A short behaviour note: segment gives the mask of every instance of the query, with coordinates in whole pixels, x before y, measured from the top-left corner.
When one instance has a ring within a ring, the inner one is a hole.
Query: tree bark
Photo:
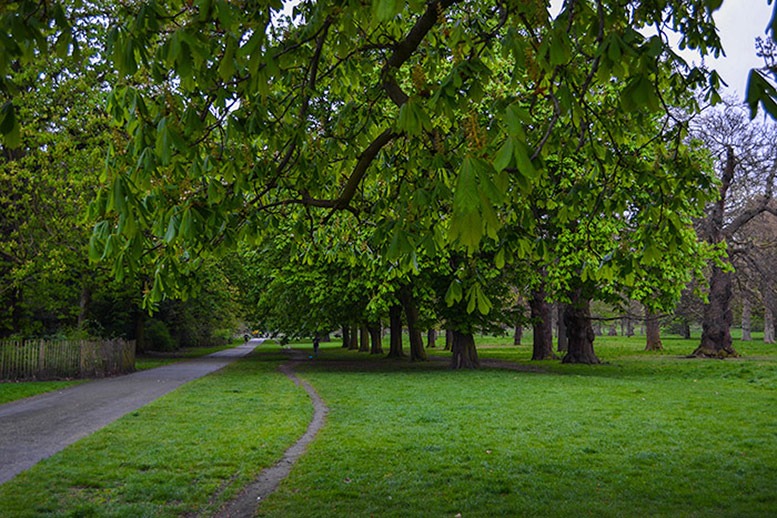
[[[452,346],[453,338],[453,331],[449,329],[446,329],[445,341],[445,345],[444,350],[451,350]]]
[[[332,341],[329,332],[321,334],[319,341],[323,343],[324,342],[330,342]]]
[[[383,354],[382,341],[382,335],[381,324],[378,322],[373,322],[368,324],[368,328],[371,340],[370,354]]]
[[[433,328],[432,328],[427,331],[427,348],[435,348],[436,346],[436,338],[437,334],[435,329]]]
[[[399,358],[405,356],[402,343],[402,337],[401,306],[395,304],[389,308],[390,332],[390,346],[387,358]]]
[[[348,348],[350,345],[350,331],[348,326],[343,326],[342,329],[342,348]]]
[[[681,325],[682,325],[682,334],[684,339],[689,339],[691,338],[691,334],[690,327],[689,323],[684,321]]]
[[[691,355],[692,357],[721,358],[739,355],[732,345],[732,339],[730,329],[733,319],[730,303],[732,296],[732,274],[715,265],[712,269],[709,292],[708,303],[704,305],[701,342]],[[715,245],[726,241],[726,234],[736,230],[735,226],[743,224],[731,222],[724,232],[724,210],[727,192],[734,177],[735,167],[735,157],[733,148],[729,146],[727,150],[727,155],[725,168],[721,178],[721,184],[719,188],[720,196],[710,212],[709,219],[710,228],[708,242]]]
[[[370,343],[369,345],[370,337],[369,330],[365,324],[362,324],[360,328],[360,343],[359,352],[370,352]]]
[[[616,324],[613,322],[610,326],[608,332],[608,336],[617,336],[617,331]]]
[[[744,341],[752,341],[751,328],[751,303],[749,299],[745,296],[743,299],[742,316],[742,335],[741,339]]]
[[[770,304],[766,304],[764,310],[764,343],[775,343],[775,339],[774,324],[775,320],[773,311]]]
[[[515,325],[514,331],[513,342],[515,346],[517,346],[521,345],[522,338],[523,332],[523,328],[521,324],[520,323]]]
[[[600,359],[595,355],[593,346],[595,335],[591,324],[590,305],[590,300],[582,296],[582,290],[578,288],[572,292],[570,302],[567,306],[563,317],[565,322],[568,346],[567,354],[563,358],[562,363],[600,364]]]
[[[82,280],[82,284],[81,293],[79,299],[79,310],[77,318],[77,329],[82,330],[85,326],[89,303],[91,299],[91,292],[90,287],[86,281]]]
[[[557,330],[557,350],[560,352],[566,352],[568,349],[567,328],[564,320],[564,316],[566,308],[566,305],[560,302],[559,302],[557,306],[558,315],[557,322],[558,329]]]
[[[663,350],[663,347],[660,336],[660,324],[658,315],[650,312],[646,306],[645,311],[646,342],[645,350],[650,351]]]
[[[451,369],[474,369],[479,367],[480,365],[474,341],[474,337],[471,333],[467,334],[460,333],[456,331],[452,331],[452,344],[451,348],[452,352]]]
[[[348,350],[359,350],[359,330],[357,326],[351,326],[349,330],[349,345]]]
[[[145,313],[142,309],[138,308],[135,314],[135,333],[136,349],[136,353],[142,353],[146,351],[147,344],[145,338]]]
[[[692,357],[713,358],[723,358],[739,355],[732,345],[730,330],[733,320],[730,302],[732,295],[732,279],[731,272],[725,271],[718,266],[713,266],[710,284],[708,302],[704,307],[701,343],[691,355]]]
[[[551,310],[545,299],[546,295],[544,289],[532,290],[532,295],[529,301],[533,328],[533,349],[532,360],[537,360],[556,359],[553,349],[552,336],[552,325]]]
[[[410,344],[410,361],[423,361],[427,359],[426,351],[424,349],[421,331],[418,327],[418,310],[414,299],[408,287],[400,292],[400,299],[405,310],[405,314],[407,322]]]

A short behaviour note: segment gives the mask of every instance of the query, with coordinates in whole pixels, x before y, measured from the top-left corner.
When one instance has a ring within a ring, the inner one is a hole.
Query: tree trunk
[[[546,294],[543,289],[532,290],[532,295],[529,301],[533,328],[533,351],[532,360],[537,360],[556,359],[553,349],[552,336],[552,327],[551,310],[545,299]]]
[[[626,316],[626,331],[625,336],[630,337],[635,335],[634,329],[633,322],[630,316]]]
[[[402,337],[401,306],[397,305],[394,305],[389,308],[390,330],[390,347],[387,357],[392,358],[399,358],[405,356],[402,343]]]
[[[742,341],[752,341],[751,328],[751,303],[748,297],[743,297],[742,318]]]
[[[564,319],[564,314],[566,309],[566,305],[560,302],[559,302],[557,306],[558,315],[557,322],[558,329],[557,332],[557,341],[558,339],[557,350],[560,352],[566,352],[568,349],[567,328]]]
[[[77,329],[82,330],[85,326],[89,303],[91,299],[91,291],[88,283],[82,280],[82,284],[81,293],[79,299],[79,310],[77,318]]]
[[[348,348],[350,345],[350,331],[348,326],[343,326],[342,329],[342,348]]]
[[[608,332],[608,336],[617,336],[617,331],[616,324],[613,322],[610,326]]]
[[[451,348],[452,352],[451,369],[474,369],[479,367],[479,361],[474,341],[474,337],[471,333],[467,334],[463,334],[452,330],[452,344]]]
[[[369,343],[370,339],[370,335],[367,326],[363,324],[360,328],[360,343],[359,352],[370,352],[370,345]]]
[[[514,334],[513,341],[514,345],[518,346],[521,345],[522,338],[523,332],[523,328],[521,324],[516,324],[514,330]]]
[[[405,314],[407,322],[410,345],[410,357],[411,361],[423,361],[427,359],[426,352],[424,348],[421,332],[418,326],[418,310],[409,288],[405,289],[400,292],[400,299],[405,310]]]
[[[646,351],[650,351],[663,350],[663,347],[660,336],[660,324],[658,315],[650,312],[646,306],[645,311],[646,342]]]
[[[332,341],[329,332],[325,333],[320,336],[319,342],[330,342]]]
[[[359,330],[357,326],[351,326],[349,330],[349,345],[348,350],[359,350]]]
[[[433,328],[432,328],[427,331],[427,347],[430,348],[435,348],[436,346],[436,338],[437,334],[435,329]]]
[[[143,309],[137,307],[135,315],[135,331],[136,349],[136,353],[142,353],[146,351],[147,344],[145,338],[145,313]]]
[[[713,266],[710,284],[708,302],[704,307],[701,343],[691,355],[692,357],[715,358],[723,358],[739,355],[732,345],[732,340],[730,329],[733,319],[730,303],[732,296],[732,279],[731,272],[725,271],[718,266]]]
[[[681,323],[682,329],[682,335],[684,339],[690,339],[691,337],[690,325],[686,322],[685,321]]]
[[[593,345],[595,336],[591,323],[589,300],[581,295],[582,289],[576,289],[572,294],[570,302],[567,306],[563,317],[565,322],[568,346],[567,353],[561,362],[568,363],[597,364],[601,363],[595,354]]]
[[[449,329],[446,329],[445,341],[445,345],[444,350],[451,350],[452,346],[453,338],[453,331]]]
[[[773,310],[772,312],[771,304],[767,304],[764,309],[764,343],[775,343],[774,322],[775,322],[774,315]]]
[[[382,341],[382,333],[381,326],[379,322],[368,323],[368,328],[371,340],[370,354],[383,354]]]

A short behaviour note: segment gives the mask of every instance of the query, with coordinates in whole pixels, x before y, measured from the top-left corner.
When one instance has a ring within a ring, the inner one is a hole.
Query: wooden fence
[[[64,378],[89,377],[99,377],[132,372],[135,364],[135,341],[127,341],[120,339],[105,341],[67,340],[26,340],[22,341],[4,340],[0,341],[0,380],[38,380]]]

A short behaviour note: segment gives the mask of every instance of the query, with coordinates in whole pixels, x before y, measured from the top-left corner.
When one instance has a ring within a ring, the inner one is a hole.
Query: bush
[[[145,336],[147,345],[147,349],[157,351],[172,351],[176,349],[176,342],[172,337],[167,325],[163,322],[153,319],[151,319],[144,322]]]

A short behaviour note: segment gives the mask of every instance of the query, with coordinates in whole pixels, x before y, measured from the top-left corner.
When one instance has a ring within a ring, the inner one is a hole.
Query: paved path
[[[118,377],[97,380],[0,406],[0,484],[78,440],[100,429],[126,414],[155,400],[183,384],[215,371],[249,353],[264,340],[252,339],[248,344],[225,350],[203,357]]]

